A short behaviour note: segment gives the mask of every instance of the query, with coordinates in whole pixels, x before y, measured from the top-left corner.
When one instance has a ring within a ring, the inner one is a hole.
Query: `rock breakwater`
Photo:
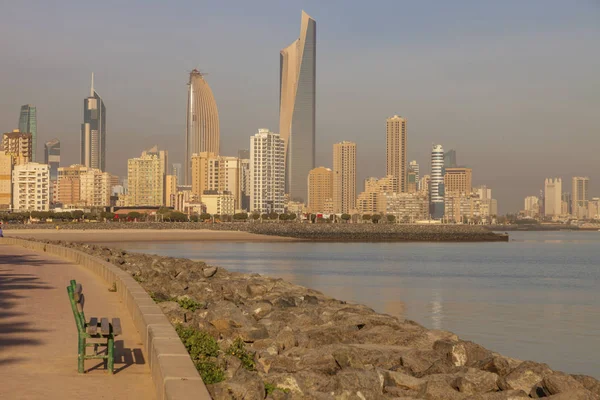
[[[276,279],[259,275],[230,272],[222,268],[190,260],[134,253],[112,248],[84,244],[51,242],[77,249],[111,262],[130,274],[148,291],[178,330],[203,376],[214,399],[360,399],[504,400],[525,398],[572,399],[600,399],[600,383],[592,377],[555,372],[544,364],[504,357],[472,342],[462,340],[451,332],[427,329],[415,322],[377,313],[363,305],[351,304],[328,297],[319,292]]]

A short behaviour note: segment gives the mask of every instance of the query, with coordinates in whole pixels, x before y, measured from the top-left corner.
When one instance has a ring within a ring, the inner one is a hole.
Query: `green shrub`
[[[289,393],[290,391],[290,389],[286,388],[281,388],[273,384],[269,383],[264,383],[264,384],[266,395],[267,396],[271,394],[276,390],[279,390],[285,393]]]
[[[202,379],[205,384],[212,384],[220,382],[225,379],[225,374],[222,368],[214,362],[209,360],[199,360],[194,363]]]
[[[245,344],[241,338],[237,338],[227,350],[226,353],[234,356],[240,359],[244,368],[251,371],[255,369],[254,354],[249,353],[245,348]]]
[[[217,357],[219,352],[219,347],[217,341],[210,335],[206,332],[182,325],[183,324],[176,324],[175,329],[186,348],[205,384],[211,384],[220,382],[225,379],[225,374],[222,368],[216,362],[211,359]]]
[[[192,312],[194,312],[198,309],[203,308],[202,304],[190,298],[186,297],[183,297],[175,301],[183,308]]]

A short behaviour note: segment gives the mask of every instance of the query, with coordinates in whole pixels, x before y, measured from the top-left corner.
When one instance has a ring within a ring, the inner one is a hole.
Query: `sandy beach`
[[[166,230],[134,229],[102,230],[71,230],[29,229],[25,230],[17,229],[4,229],[4,235],[8,237],[27,238],[32,238],[40,240],[57,240],[92,243],[162,241],[189,242],[210,241],[269,242],[292,241],[298,240],[293,238],[256,234],[240,231],[189,230],[180,229]]]

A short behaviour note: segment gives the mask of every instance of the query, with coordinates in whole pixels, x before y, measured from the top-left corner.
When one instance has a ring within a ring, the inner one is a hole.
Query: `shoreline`
[[[463,340],[451,332],[425,328],[418,323],[375,312],[367,306],[335,299],[315,290],[263,275],[232,272],[200,261],[124,251],[117,248],[87,244],[43,241],[76,249],[107,261],[128,273],[149,293],[171,322],[204,332],[215,338],[223,350],[241,337],[254,362],[252,368],[245,368],[236,357],[223,353],[211,359],[218,368],[222,368],[225,380],[206,385],[215,400],[228,399],[233,394],[242,393],[250,398],[263,399],[266,384],[288,391],[292,396],[270,397],[266,399],[314,398],[319,399],[354,398],[390,399],[394,398],[478,400],[530,398],[557,396],[557,400],[576,398],[600,399],[600,381],[590,376],[569,374],[553,370],[545,364],[506,357],[472,342]],[[190,301],[197,302],[199,308],[187,309]]]

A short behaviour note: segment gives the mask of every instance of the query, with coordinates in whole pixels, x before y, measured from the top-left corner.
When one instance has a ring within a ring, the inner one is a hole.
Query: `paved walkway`
[[[155,390],[139,336],[125,306],[121,303],[116,294],[108,291],[108,284],[85,268],[50,255],[38,253],[15,246],[3,244],[0,238],[0,399],[65,399],[69,398],[102,399],[156,399]],[[70,279],[75,279],[83,285],[86,300],[85,305],[86,317],[120,317],[123,331],[115,340],[115,374],[111,376],[104,369],[101,360],[86,360],[86,374],[77,374],[77,331],[67,295],[66,288]]]

